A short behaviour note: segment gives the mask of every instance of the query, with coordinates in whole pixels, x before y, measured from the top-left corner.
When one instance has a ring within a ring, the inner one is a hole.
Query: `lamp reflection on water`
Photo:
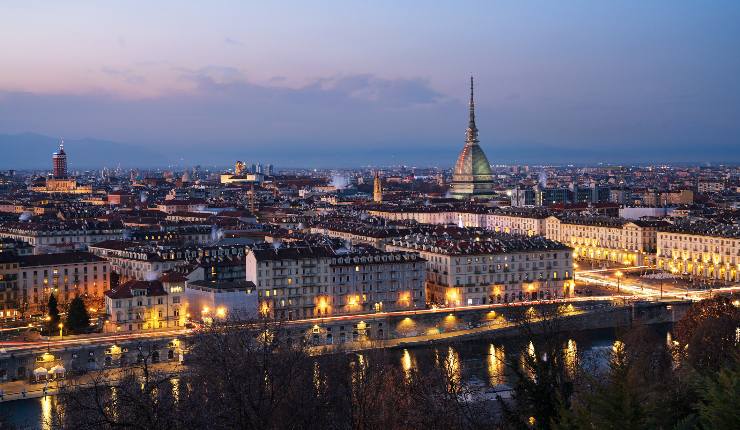
[[[504,347],[491,344],[489,347],[489,353],[487,359],[487,367],[490,383],[493,386],[500,385],[505,382],[505,356]]]

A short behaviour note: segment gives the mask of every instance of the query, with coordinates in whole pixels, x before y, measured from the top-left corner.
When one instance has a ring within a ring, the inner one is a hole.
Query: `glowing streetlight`
[[[60,334],[60,340],[63,336],[63,323],[59,323],[58,328],[59,326]]]
[[[620,281],[623,274],[622,272],[618,270],[615,274],[615,275],[617,279],[617,294],[620,294]]]

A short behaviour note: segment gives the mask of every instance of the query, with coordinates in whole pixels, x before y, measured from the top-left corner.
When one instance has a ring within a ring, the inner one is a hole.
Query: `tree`
[[[81,297],[77,296],[71,302],[69,306],[67,317],[66,325],[69,330],[74,333],[79,333],[85,330],[89,327],[90,319],[87,309],[83,300]]]
[[[500,399],[499,400],[508,428],[522,428],[534,427],[540,429],[558,428],[561,410],[569,408],[578,366],[576,357],[567,352],[567,321],[564,317],[564,310],[556,307],[544,307],[538,312],[530,308],[513,317],[526,344],[519,356],[507,359],[507,367],[514,373],[513,390],[513,407]]]
[[[705,378],[699,392],[701,399],[698,408],[701,428],[706,429],[736,428],[740,427],[740,410],[737,405],[740,405],[740,371],[737,369],[724,368],[718,372],[715,376]]]
[[[263,320],[248,324],[216,323],[202,330],[188,340],[187,368],[147,365],[161,346],[153,342],[140,345],[137,360],[121,369],[109,369],[93,376],[92,382],[83,390],[65,386],[60,395],[58,428],[172,430],[199,428],[261,430],[297,429],[368,430],[379,428],[393,430],[479,429],[492,428],[492,420],[476,404],[460,380],[457,357],[441,358],[434,369],[402,371],[387,350],[370,350],[352,354],[337,350],[330,354],[314,355],[302,333],[292,337],[275,322]]]
[[[48,304],[48,315],[49,319],[48,324],[48,329],[49,333],[53,333],[57,328],[61,320],[56,297],[53,292],[49,295]]]
[[[190,426],[188,410],[197,410],[197,406],[188,402],[178,403],[178,393],[174,387],[185,391],[186,387],[180,384],[179,369],[175,366],[166,370],[157,370],[151,367],[155,346],[152,342],[141,342],[137,348],[132,348],[138,359],[122,369],[108,369],[91,375],[84,388],[68,384],[62,386],[57,397],[60,402],[51,415],[51,421],[44,423],[46,427],[56,429],[73,428],[83,430],[124,428],[145,430],[203,428],[208,426]]]
[[[700,373],[712,373],[727,365],[735,362],[738,358],[737,328],[740,327],[740,308],[734,305],[729,298],[720,296],[693,304],[684,317],[675,326],[675,354],[690,367]]]
[[[685,397],[681,396],[680,381],[674,377],[671,364],[671,356],[665,343],[654,329],[644,326],[637,326],[626,332],[621,341],[616,342],[610,353],[608,369],[604,372],[598,371],[585,375],[576,388],[570,409],[562,408],[559,429],[637,429],[674,428],[677,419],[682,418],[691,411],[688,402],[678,405]]]

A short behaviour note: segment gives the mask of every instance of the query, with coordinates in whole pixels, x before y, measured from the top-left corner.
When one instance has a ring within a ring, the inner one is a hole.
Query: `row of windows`
[[[139,307],[144,306],[144,297],[140,297],[135,300],[129,299],[125,301],[129,308],[133,308],[134,302]],[[173,305],[180,303],[181,297],[176,295],[171,296]],[[114,300],[114,308],[121,308],[124,301],[122,300]],[[156,297],[156,305],[163,305],[165,301],[165,297]],[[151,306],[153,302],[151,297],[146,299],[146,306]]]
[[[43,273],[43,277],[49,277],[49,270],[44,268]],[[52,269],[52,273],[55,277],[59,275],[59,269]],[[69,275],[69,268],[63,268],[63,275]],[[88,271],[88,266],[84,266],[82,273],[87,275]],[[39,271],[33,269],[32,273],[33,277],[37,277]],[[29,271],[22,271],[22,277],[27,278]],[[102,265],[102,272],[107,273],[107,265]],[[79,271],[79,267],[74,267],[73,273],[76,274],[80,273]],[[98,272],[98,266],[93,266],[93,272]]]

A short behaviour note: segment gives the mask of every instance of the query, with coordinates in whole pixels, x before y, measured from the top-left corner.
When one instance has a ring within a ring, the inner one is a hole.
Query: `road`
[[[0,342],[0,354],[16,352],[41,347],[52,347],[56,348],[61,347],[79,346],[101,344],[112,344],[139,339],[146,339],[169,338],[180,335],[186,334],[191,331],[187,329],[171,329],[167,330],[162,330],[121,334],[116,333],[106,334],[85,335],[46,338],[36,341],[6,341]]]
[[[697,290],[678,287],[670,280],[663,281],[657,286],[652,283],[631,277],[625,277],[624,275],[634,271],[649,268],[648,266],[628,267],[601,269],[582,270],[575,273],[575,279],[578,281],[608,287],[618,293],[614,296],[638,296],[643,298],[658,299],[664,298],[671,299],[681,299],[700,300],[716,294],[727,294],[740,292],[740,285],[736,285],[718,288]],[[617,272],[621,272],[621,277],[617,278]]]
[[[117,333],[73,336],[65,337],[61,339],[57,337],[45,338],[35,341],[6,341],[0,342],[0,354],[12,353],[41,348],[75,347],[80,346],[102,344],[115,344],[135,340],[152,340],[170,338],[190,334],[192,330],[183,328],[153,331],[128,333],[121,334]],[[336,316],[280,322],[284,326],[319,324],[338,321],[361,321],[365,319],[370,319],[390,317],[398,317],[472,310],[481,310],[549,304],[563,304],[593,301],[612,301],[616,296],[601,296],[599,297],[577,297],[562,299],[481,305],[459,306],[452,308],[416,309],[401,311]]]
[[[416,309],[400,311],[334,316],[282,322],[282,326],[317,324],[339,321],[358,321],[377,318],[407,316],[440,313],[448,313],[452,311],[479,310],[493,309],[506,307],[529,306],[547,304],[563,304],[594,301],[683,299],[700,300],[714,294],[740,292],[740,285],[708,290],[687,290],[674,287],[670,281],[663,283],[663,291],[648,283],[632,278],[623,278],[618,281],[614,275],[617,271],[626,273],[647,268],[646,266],[583,270],[575,272],[575,280],[614,289],[615,295],[574,297],[562,299],[479,305],[461,306],[449,308]],[[64,337],[60,339],[55,337],[42,339],[37,341],[0,341],[0,354],[17,352],[44,347],[69,347],[100,344],[113,344],[135,340],[152,340],[170,338],[190,334],[191,330],[183,328],[143,332],[99,334]]]

